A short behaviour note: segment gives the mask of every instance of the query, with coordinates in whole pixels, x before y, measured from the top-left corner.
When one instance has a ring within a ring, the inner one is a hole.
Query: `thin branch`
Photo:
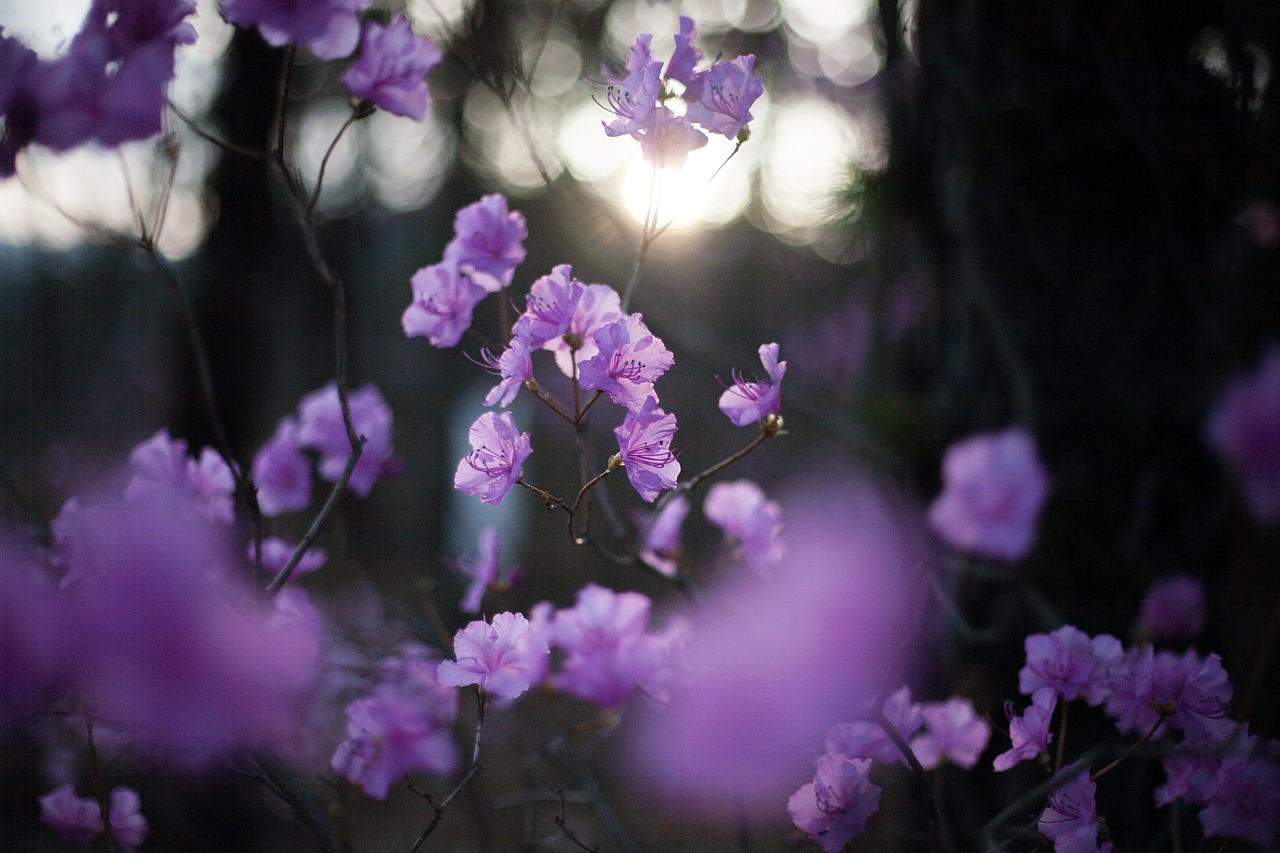
[[[471,765],[465,775],[443,801],[437,805],[429,792],[421,791],[410,785],[411,790],[425,798],[434,810],[433,818],[411,847],[408,853],[416,853],[442,820],[446,809],[470,781],[481,770],[480,755],[482,733],[487,697],[483,690],[477,687],[478,714],[475,732]]]
[[[93,722],[90,714],[86,711],[83,716],[85,724],[91,780],[95,797],[99,804],[102,824],[105,831],[108,848],[112,853],[118,853],[118,844],[110,818],[110,799],[102,782],[98,757],[93,731]]]
[[[167,102],[170,110],[196,135],[226,152],[258,160],[267,160],[272,157],[272,153],[251,148],[228,141],[202,128],[194,119],[178,108],[171,100]]]
[[[325,175],[330,158],[344,134],[356,121],[370,114],[368,108],[363,108],[364,101],[353,107],[352,112],[337,132],[327,149],[322,159],[318,172],[314,189],[307,204],[307,214],[312,213],[320,197]]]
[[[345,466],[324,504],[304,536],[295,548],[289,559],[267,586],[267,593],[273,595],[283,587],[296,567],[318,536],[321,529],[336,506],[350,479],[352,473],[361,456],[365,439],[361,436],[353,446]]]
[[[873,720],[894,743],[919,781],[923,792],[929,818],[932,847],[935,851],[941,850],[950,853],[954,849],[946,826],[945,817],[936,797],[928,775],[910,746],[895,726],[877,705],[873,715]]]
[[[592,853],[599,853],[598,846],[587,844],[568,828],[565,813],[565,801],[564,790],[562,786],[552,786],[552,791],[559,796],[560,809],[558,815],[553,820],[567,838],[580,849]]]

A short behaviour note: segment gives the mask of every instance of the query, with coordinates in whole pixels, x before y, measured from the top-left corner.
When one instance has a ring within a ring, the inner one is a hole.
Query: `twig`
[[[1068,712],[1069,702],[1065,701],[1061,703],[1061,713],[1059,723],[1058,740],[1054,770],[1055,774],[1061,769],[1064,758],[1066,737],[1068,721]]]
[[[894,743],[919,781],[925,799],[929,820],[932,843],[932,848],[950,853],[953,849],[946,827],[945,817],[934,794],[928,775],[910,746],[895,726],[877,705],[873,714],[873,719],[877,724]]]
[[[85,725],[91,780],[95,796],[100,808],[102,826],[105,831],[108,849],[114,853],[118,850],[118,843],[110,819],[110,800],[101,779],[98,755],[94,738],[92,716],[86,711],[83,716]]]
[[[193,133],[224,151],[257,160],[268,160],[273,156],[271,152],[254,149],[228,141],[204,129],[191,117],[175,105],[172,101],[167,101],[168,107]]]
[[[421,791],[410,784],[411,790],[423,796],[434,810],[433,818],[411,847],[408,853],[416,853],[442,820],[446,809],[470,781],[481,769],[480,756],[481,740],[487,697],[483,690],[477,687],[478,714],[475,733],[471,766],[455,788],[437,805],[429,792]]]
[[[308,215],[313,212],[320,196],[327,167],[330,158],[344,134],[356,121],[367,116],[371,113],[363,101],[353,107],[352,112],[340,128],[326,150],[319,167],[314,189],[307,205]]]
[[[558,815],[553,818],[554,822],[568,839],[577,847],[589,853],[599,853],[598,846],[587,844],[568,828],[565,815],[565,801],[564,790],[562,786],[552,786],[552,791],[559,796],[560,810]]]
[[[350,479],[352,473],[361,456],[363,446],[365,439],[361,436],[353,446],[345,466],[324,504],[304,536],[295,548],[288,561],[273,578],[267,587],[267,592],[272,595],[278,592],[288,580],[291,574],[318,536],[321,529],[338,502]]]

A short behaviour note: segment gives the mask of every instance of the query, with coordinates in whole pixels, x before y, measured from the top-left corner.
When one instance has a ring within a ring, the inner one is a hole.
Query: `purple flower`
[[[472,323],[472,311],[486,296],[486,290],[466,276],[460,274],[457,264],[449,260],[422,268],[410,279],[414,299],[402,315],[402,325],[407,337],[426,337],[433,346],[444,348],[455,346]]]
[[[526,251],[523,242],[528,235],[525,219],[519,211],[509,211],[506,198],[500,194],[491,194],[458,210],[454,221],[455,238],[445,247],[444,260],[455,262],[461,274],[488,292],[498,292],[510,285],[515,269],[525,259]]]
[[[1247,733],[1247,727],[1242,725],[1233,737],[1228,741],[1216,743],[1205,742],[1181,745],[1178,751],[1166,754],[1161,761],[1166,774],[1166,783],[1154,791],[1154,801],[1157,806],[1164,806],[1176,798],[1195,804],[1204,804],[1219,786],[1218,773],[1225,760],[1236,758],[1248,758],[1257,746],[1258,738]]]
[[[677,494],[672,498],[658,511],[658,515],[648,525],[648,530],[640,551],[641,560],[667,577],[675,577],[679,559],[682,553],[681,536],[681,529],[691,505],[687,498],[682,494]]]
[[[569,329],[579,301],[584,293],[583,284],[573,277],[570,265],[562,264],[554,267],[551,273],[536,280],[526,298],[526,310],[517,323],[513,333],[527,335],[533,348],[539,348],[565,334]]]
[[[501,377],[499,384],[492,389],[483,401],[486,406],[498,405],[505,407],[511,403],[517,395],[521,386],[533,378],[530,341],[527,334],[516,334],[499,357],[494,357],[486,347],[481,353],[482,363],[493,373]]]
[[[652,113],[648,126],[635,135],[640,140],[642,152],[646,161],[658,168],[679,169],[685,165],[689,153],[707,145],[707,136],[694,127],[686,116],[677,116],[664,106],[659,106]]]
[[[132,788],[120,787],[112,791],[109,818],[112,832],[118,844],[127,851],[132,851],[142,844],[149,830],[146,818],[140,813],[140,797]]]
[[[991,733],[990,726],[984,719],[977,717],[972,703],[966,699],[953,697],[941,703],[926,703],[920,707],[926,729],[909,742],[922,767],[929,769],[936,767],[946,760],[968,769],[973,767],[987,744]]]
[[[1096,784],[1089,779],[1089,773],[1087,769],[1078,776],[1064,784],[1050,795],[1047,807],[1038,818],[1037,827],[1041,833],[1056,843],[1060,837],[1082,833],[1096,839],[1099,822],[1095,798]]]
[[[276,47],[293,44],[306,46],[320,59],[339,59],[350,55],[356,48],[361,33],[355,13],[368,6],[372,0],[221,0],[223,16],[231,23],[244,27],[257,26],[264,40]]]
[[[849,758],[843,755],[824,754],[818,758],[813,782],[805,784],[790,797],[787,803],[787,811],[794,824],[803,831],[827,853],[838,853],[855,836],[863,832],[867,819],[878,810],[881,790],[869,780],[870,760]]]
[[[1280,519],[1280,343],[1273,343],[1267,348],[1253,373],[1236,379],[1230,383],[1206,422],[1206,440],[1240,479],[1247,510],[1257,521],[1268,522]]]
[[[677,428],[675,415],[664,413],[658,406],[655,398],[649,397],[637,412],[628,412],[622,425],[614,429],[620,448],[620,454],[630,481],[644,501],[652,502],[661,491],[675,487],[681,469],[671,442]]]
[[[1138,620],[1138,633],[1145,638],[1169,641],[1192,640],[1203,630],[1205,616],[1204,605],[1204,589],[1201,582],[1188,576],[1178,576],[1159,581],[1149,587],[1141,602]]]
[[[605,133],[611,137],[636,134],[650,125],[662,89],[661,74],[662,62],[652,60],[650,52],[651,35],[643,32],[637,38],[631,49],[625,66],[627,73],[626,77],[615,76],[606,66],[602,66],[602,72],[610,82],[607,91],[607,109],[618,118],[605,125]]]
[[[743,557],[755,572],[766,575],[774,570],[783,558],[784,550],[780,540],[781,528],[781,506],[775,501],[767,500],[759,486],[747,479],[713,485],[704,500],[703,509],[705,516],[738,543]]]
[[[560,336],[553,338],[542,345],[543,349],[554,352],[558,366],[566,377],[572,377],[574,360],[580,363],[594,357],[598,351],[594,336],[596,331],[621,317],[620,297],[612,287],[602,284],[584,285],[580,297],[576,303],[566,331]]]
[[[436,673],[441,684],[456,687],[476,684],[485,692],[503,699],[514,699],[529,689],[545,669],[545,662],[549,655],[548,644],[530,631],[530,623],[523,615],[506,612],[494,615],[491,625],[481,620],[473,621],[454,636],[454,647],[457,661],[442,661]]]
[[[369,796],[382,800],[394,782],[411,773],[424,772],[445,776],[452,772],[457,763],[458,753],[451,731],[458,705],[456,690],[441,684],[436,677],[437,660],[426,657],[404,656],[384,663],[385,680],[378,685],[370,697],[354,701],[347,707],[347,738],[338,745],[330,761],[332,769],[344,778],[362,787]]]
[[[235,482],[232,473],[220,456],[210,448],[204,448],[198,460],[188,458],[186,441],[172,439],[167,430],[161,430],[131,451],[130,462],[133,476],[125,488],[125,496],[129,501],[160,499],[172,495],[195,497],[202,516],[212,522],[230,525],[234,520],[233,501]]]
[[[994,769],[1000,773],[1025,760],[1036,759],[1045,753],[1052,738],[1050,731],[1051,718],[1057,702],[1057,695],[1051,688],[1042,688],[1035,691],[1032,704],[1026,708],[1022,715],[1014,717],[1009,703],[1005,703],[1010,725],[1011,749],[997,756],[993,763]]]
[[[610,708],[621,706],[637,688],[663,681],[669,646],[660,638],[646,633],[651,602],[647,596],[633,592],[617,593],[594,584],[589,584],[578,591],[575,608],[557,611],[552,628],[552,644],[564,650],[567,655],[560,673],[553,678],[553,686],[567,693]]]
[[[457,490],[480,497],[481,501],[493,505],[499,504],[519,479],[522,463],[533,451],[528,433],[519,433],[509,412],[500,413],[486,412],[480,416],[470,429],[469,440],[474,451],[459,462],[453,483]]]
[[[770,578],[739,574],[727,576],[719,589],[710,589],[693,616],[693,640],[687,650],[688,672],[666,706],[640,706],[639,738],[630,756],[659,789],[690,803],[730,807],[736,802],[763,808],[795,791],[794,780],[808,762],[804,756],[832,725],[868,700],[878,685],[896,678],[893,661],[898,660],[905,609],[919,593],[910,587],[910,567],[922,554],[921,542],[905,530],[904,517],[864,489],[820,487],[808,476],[798,502],[788,504],[788,558]]]
[[[680,31],[674,36],[675,50],[667,65],[664,77],[676,80],[687,86],[692,82],[696,65],[702,60],[702,52],[691,45],[696,36],[696,30],[693,20],[686,16],[679,16]]]
[[[415,36],[408,18],[401,13],[385,28],[374,21],[366,21],[363,32],[360,56],[342,76],[342,82],[353,96],[367,100],[393,114],[421,121],[426,117],[430,101],[430,95],[424,78],[427,72],[442,60],[442,54],[428,38]]]
[[[280,421],[274,434],[255,456],[252,469],[252,477],[257,490],[259,507],[264,515],[273,516],[303,510],[310,504],[312,491],[311,463],[301,451],[298,420],[292,417],[285,417]]]
[[[1216,786],[1199,814],[1206,836],[1227,836],[1245,839],[1269,849],[1280,832],[1280,766],[1263,758],[1232,757],[1224,760],[1216,775]]]
[[[507,577],[505,581],[500,581],[502,574],[499,567],[500,542],[498,528],[490,526],[482,531],[479,538],[480,554],[478,558],[460,557],[454,559],[453,564],[456,569],[473,579],[459,606],[460,611],[467,613],[479,613],[484,594],[490,586],[509,585],[520,573],[519,567],[515,567],[506,573]]]
[[[756,379],[748,382],[738,371],[734,371],[734,384],[723,392],[719,401],[719,408],[735,426],[745,426],[756,422],[771,414],[780,414],[780,385],[786,371],[787,363],[778,361],[779,348],[777,343],[763,344],[759,349],[760,358],[769,378],[768,383]]]
[[[399,469],[393,455],[393,415],[379,389],[370,383],[348,394],[351,419],[356,435],[365,439],[361,455],[348,481],[348,486],[358,497],[367,497],[378,477],[389,475]],[[336,384],[332,382],[300,400],[298,441],[301,446],[315,449],[320,453],[319,472],[327,481],[336,482],[346,467],[351,450],[351,444],[346,431]]]
[[[1113,671],[1111,679],[1112,692],[1106,708],[1107,714],[1116,719],[1118,728],[1122,733],[1155,731],[1154,739],[1165,736],[1168,726],[1155,727],[1163,720],[1183,731],[1188,742],[1219,741],[1229,736],[1236,727],[1227,714],[1233,689],[1216,653],[1202,659],[1192,650],[1180,657],[1168,652],[1154,653],[1148,643],[1127,653]]]
[[[824,748],[825,752],[842,754],[850,758],[869,759],[884,763],[906,763],[905,757],[894,741],[876,721],[860,720],[854,722],[838,724],[827,733]],[[882,709],[885,716],[903,740],[909,742],[923,724],[921,706],[912,702],[909,688],[904,686],[885,700]]]
[[[1025,640],[1026,663],[1019,673],[1019,691],[1025,695],[1032,695],[1038,690],[1048,687],[1068,702],[1082,695],[1090,705],[1097,705],[1106,699],[1109,690],[1108,669],[1111,664],[1118,663],[1120,651],[1119,641],[1106,634],[1092,639],[1074,626],[1066,625],[1051,633],[1029,635]]]
[[[643,321],[643,316],[637,313],[628,315],[598,329],[593,336],[598,350],[595,356],[579,364],[579,380],[583,389],[604,391],[612,401],[634,413],[639,411],[648,399],[655,397],[653,383],[673,365],[674,357],[661,340],[652,334]]]
[[[40,65],[31,91],[37,102],[38,122],[34,140],[59,152],[91,140],[111,148],[127,141],[149,138],[161,132],[167,85],[174,75],[175,46],[195,42],[195,29],[183,19],[195,11],[195,4],[189,0],[94,0],[84,23],[63,57]]]
[[[760,77],[752,73],[755,57],[749,54],[726,62],[717,62],[705,71],[694,75],[684,96],[687,103],[686,117],[712,133],[722,134],[729,139],[734,139],[753,118],[750,108],[763,92],[763,83]]]
[[[311,685],[319,644],[319,620],[282,619],[242,582],[243,574],[213,540],[211,529],[168,501],[100,507],[87,536],[96,570],[64,592],[67,617],[74,626],[67,670],[92,712],[121,726],[143,752],[186,764],[198,764],[228,749],[253,746],[285,747],[296,739],[301,708]]]
[[[95,800],[76,796],[73,786],[68,782],[39,799],[41,810],[41,821],[55,830],[63,840],[73,844],[88,845],[102,830],[101,807]]]
[[[999,433],[977,435],[951,445],[946,451],[943,462],[943,490],[929,508],[928,520],[935,533],[950,545],[960,550],[1006,560],[1018,560],[1028,552],[1034,540],[1039,513],[1048,493],[1048,478],[1038,459],[1033,438],[1025,429],[1014,427]]]
[[[1237,726],[1229,717],[1233,687],[1217,653],[1202,659],[1193,651],[1187,651],[1180,661],[1186,673],[1186,680],[1178,696],[1171,722],[1182,730],[1187,742],[1220,741],[1230,736]]]
[[[275,574],[282,570],[297,546],[279,537],[272,536],[264,539],[262,543],[262,570]],[[313,545],[308,549],[294,569],[290,577],[291,581],[317,570],[327,562],[327,553],[322,549]],[[247,560],[254,561],[254,547],[252,541],[247,547]]]

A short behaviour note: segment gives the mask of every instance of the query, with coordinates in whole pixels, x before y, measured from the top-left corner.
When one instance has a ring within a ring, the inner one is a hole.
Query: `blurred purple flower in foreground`
[[[307,46],[320,59],[339,59],[350,55],[356,48],[361,34],[355,13],[370,5],[370,0],[233,0],[221,0],[222,12],[228,22],[244,27],[257,26],[263,38],[272,46],[297,45]]]
[[[1266,350],[1253,374],[1236,378],[1228,386],[1206,422],[1206,436],[1209,444],[1235,473],[1240,480],[1246,507],[1254,518],[1265,523],[1280,519],[1280,344],[1272,344]]]
[[[752,573],[734,575],[721,589],[710,591],[692,618],[687,675],[664,708],[642,707],[633,757],[651,784],[680,796],[692,806],[773,807],[794,789],[795,779],[803,776],[807,756],[835,721],[853,718],[883,682],[901,677],[893,671],[908,660],[902,629],[912,600],[912,569],[922,557],[922,542],[888,502],[864,485],[861,489],[824,487],[810,479],[799,503],[788,505],[788,559],[766,580]]]
[[[967,699],[953,697],[943,702],[925,704],[920,707],[925,726],[924,731],[913,739],[910,744],[922,766],[932,770],[946,760],[966,769],[972,768],[987,745],[991,731],[990,726],[984,719],[977,716],[972,702]]]
[[[990,557],[1013,561],[1024,557],[1034,542],[1039,514],[1048,493],[1048,478],[1038,458],[1033,436],[1023,428],[1013,427],[998,433],[976,435],[951,445],[945,453],[942,466],[943,490],[929,508],[929,522],[936,534],[948,544],[960,550]]]
[[[715,484],[709,490],[703,504],[703,511],[708,519],[739,544],[742,556],[755,572],[766,575],[773,571],[782,560],[784,551],[780,538],[781,530],[781,507],[776,501],[768,500],[758,485],[748,479]]]
[[[442,54],[428,38],[415,36],[408,18],[401,13],[385,28],[374,21],[366,21],[362,35],[360,56],[342,76],[342,82],[355,97],[367,100],[390,113],[420,121],[426,117],[430,101],[430,94],[424,78],[427,72],[442,60]]]

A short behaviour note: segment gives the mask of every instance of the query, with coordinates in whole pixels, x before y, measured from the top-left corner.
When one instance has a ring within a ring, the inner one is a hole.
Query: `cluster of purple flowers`
[[[880,720],[864,719],[836,725],[827,733],[823,754],[817,758],[813,781],[802,786],[788,799],[787,810],[796,826],[804,831],[828,853],[840,851],[850,839],[864,831],[867,819],[877,811],[881,789],[869,780],[873,763],[891,764],[906,763],[906,758],[884,726],[890,726],[901,740],[906,743],[925,769],[934,769],[946,761],[966,769],[975,766],[991,735],[990,724],[976,715],[972,702],[955,696],[943,702],[913,704],[909,689],[904,686],[887,698],[880,709]]]
[[[78,797],[70,784],[64,784],[40,798],[41,820],[56,831],[65,840],[73,844],[88,845],[103,831],[101,806],[96,800]],[[108,819],[115,842],[128,853],[133,853],[144,841],[148,833],[147,821],[140,811],[140,798],[132,788],[120,787],[112,791]]]
[[[185,19],[197,11],[193,0],[93,0],[82,26],[63,54],[52,60],[42,60],[28,46],[0,32],[0,178],[15,174],[17,153],[33,142],[59,152],[91,142],[108,148],[161,133],[168,85],[174,76],[176,47],[196,41],[196,29]],[[231,23],[256,28],[271,45],[305,45],[320,59],[339,59],[351,55],[359,42],[360,54],[341,78],[352,95],[397,115],[423,120],[431,101],[424,77],[443,57],[427,38],[414,36],[408,18],[400,14],[387,28],[368,20],[362,32],[356,16],[371,0],[221,0],[222,15]]]
[[[1273,522],[1280,518],[1280,344],[1273,344],[1266,349],[1253,373],[1233,380],[1208,418],[1205,429],[1208,443],[1222,458],[1240,481],[1245,505],[1250,515],[1260,522]]]
[[[1280,788],[1241,780],[1280,780],[1280,766],[1275,760],[1276,745],[1259,747],[1243,725],[1229,717],[1233,688],[1217,654],[1158,652],[1147,642],[1126,649],[1119,640],[1106,634],[1090,637],[1069,624],[1049,634],[1030,635],[1025,641],[1026,662],[1019,674],[1019,691],[1032,697],[1032,704],[1018,717],[1010,711],[1012,748],[995,759],[995,770],[1003,771],[1026,759],[1043,758],[1049,742],[1051,720],[1056,704],[1082,699],[1091,706],[1102,706],[1121,734],[1137,734],[1147,740],[1163,740],[1181,734],[1179,745],[1162,760],[1169,782],[1155,793],[1157,806],[1176,798],[1203,806],[1201,820],[1205,833],[1246,838],[1267,846],[1280,831]],[[1051,838],[1069,835],[1074,845],[1083,831],[1074,824],[1067,830],[1064,815],[1093,809],[1093,784],[1085,777],[1062,787],[1049,807],[1060,815],[1047,822],[1056,835],[1041,828]],[[1091,844],[1095,835],[1084,833]]]
[[[347,736],[337,747],[331,758],[331,767],[340,776],[362,787],[368,795],[380,799],[385,797],[391,785],[410,773],[423,772],[439,775],[451,774],[458,761],[458,750],[450,731],[458,709],[457,692],[437,678],[438,659],[430,649],[409,643],[382,663],[381,679],[370,696],[355,700],[346,708]]]
[[[625,64],[625,75],[616,75],[605,65],[601,70],[610,83],[607,92],[607,108],[616,118],[604,124],[606,134],[612,137],[628,135],[640,141],[646,160],[658,167],[680,168],[690,152],[708,144],[705,132],[724,135],[728,139],[746,140],[748,123],[752,120],[751,107],[763,92],[763,81],[753,71],[755,56],[749,55],[716,62],[701,71],[695,69],[704,57],[692,44],[696,36],[694,21],[682,15],[674,53],[664,72],[662,63],[652,58],[650,47],[652,36],[645,32],[636,37]],[[678,98],[669,84],[673,80],[684,88],[678,99],[684,104],[684,114],[676,114],[668,105]]]

